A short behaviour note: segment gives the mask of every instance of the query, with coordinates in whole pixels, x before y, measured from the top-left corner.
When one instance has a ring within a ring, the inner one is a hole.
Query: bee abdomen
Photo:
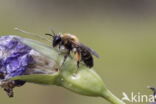
[[[90,53],[86,52],[81,52],[82,61],[90,68],[93,67],[93,58]]]

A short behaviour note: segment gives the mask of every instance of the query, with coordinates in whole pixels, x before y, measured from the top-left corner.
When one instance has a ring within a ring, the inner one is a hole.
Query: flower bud
[[[2,36],[0,39],[1,40],[0,47],[0,83],[1,87],[5,90],[10,97],[12,97],[13,93],[13,89],[14,87],[23,85],[25,82],[29,82],[41,84],[52,85],[57,85],[68,89],[72,91],[83,95],[92,96],[99,96],[104,98],[109,101],[113,104],[126,104],[117,98],[105,87],[103,82],[99,75],[93,70],[95,69],[90,69],[87,67],[82,63],[80,64],[80,68],[77,70],[76,62],[74,58],[70,57],[68,57],[63,66],[62,64],[61,66],[64,55],[59,55],[57,50],[53,48],[46,45],[40,42],[34,40],[22,38],[15,36]]]
[[[58,67],[59,69],[58,75],[56,76],[52,74],[48,76],[47,75],[47,79],[54,78],[56,78],[52,84],[58,85],[68,89],[72,91],[83,95],[92,96],[100,96],[106,99],[112,103],[113,104],[126,104],[120,100],[116,97],[105,87],[103,82],[99,75],[93,70],[95,69],[90,69],[83,64],[81,62],[79,70],[78,68],[77,70],[76,62],[74,58],[68,57],[63,66],[62,67]],[[47,56],[56,62],[57,66],[61,66],[62,61],[64,57],[63,55],[58,55],[58,52],[54,49],[51,47],[47,46],[40,42],[28,39],[24,39],[23,42],[24,43],[31,47],[40,53],[46,56]],[[50,83],[48,82],[44,82],[48,84]],[[49,81],[51,80],[46,80]],[[42,78],[41,80],[43,80]]]

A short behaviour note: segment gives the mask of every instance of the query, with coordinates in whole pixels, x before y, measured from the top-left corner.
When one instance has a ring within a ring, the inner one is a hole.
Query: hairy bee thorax
[[[69,33],[63,33],[65,34],[61,34],[61,38],[65,41],[66,41],[70,40],[75,42],[79,42],[79,40],[76,36]]]

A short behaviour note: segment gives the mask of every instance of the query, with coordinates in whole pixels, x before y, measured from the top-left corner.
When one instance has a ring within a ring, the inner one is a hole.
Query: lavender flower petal
[[[0,85],[8,95],[9,97],[13,97],[13,88],[19,86],[17,87],[24,85],[26,81],[20,80],[7,80],[9,79],[18,76],[22,75],[39,74],[49,74],[59,71],[54,69],[58,69],[55,62],[47,57],[42,55],[38,52],[34,50],[28,46],[21,42],[24,41],[22,40],[24,39],[17,36],[13,36],[11,35],[9,36],[1,36],[0,39]]]
[[[0,42],[1,40],[0,47],[0,72],[3,72],[5,75],[5,79],[7,79],[17,76],[22,75],[26,70],[28,65],[32,63],[33,63],[33,59],[31,55],[29,55],[29,53],[31,50],[31,48],[19,41],[20,39],[19,37],[15,36],[4,36],[0,37]]]

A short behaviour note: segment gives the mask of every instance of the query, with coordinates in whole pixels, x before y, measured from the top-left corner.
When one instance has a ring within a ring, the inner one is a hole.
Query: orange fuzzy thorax
[[[79,39],[74,35],[72,35],[68,33],[65,33],[60,36],[64,39],[62,40],[68,40],[69,39],[75,42],[79,42]]]

